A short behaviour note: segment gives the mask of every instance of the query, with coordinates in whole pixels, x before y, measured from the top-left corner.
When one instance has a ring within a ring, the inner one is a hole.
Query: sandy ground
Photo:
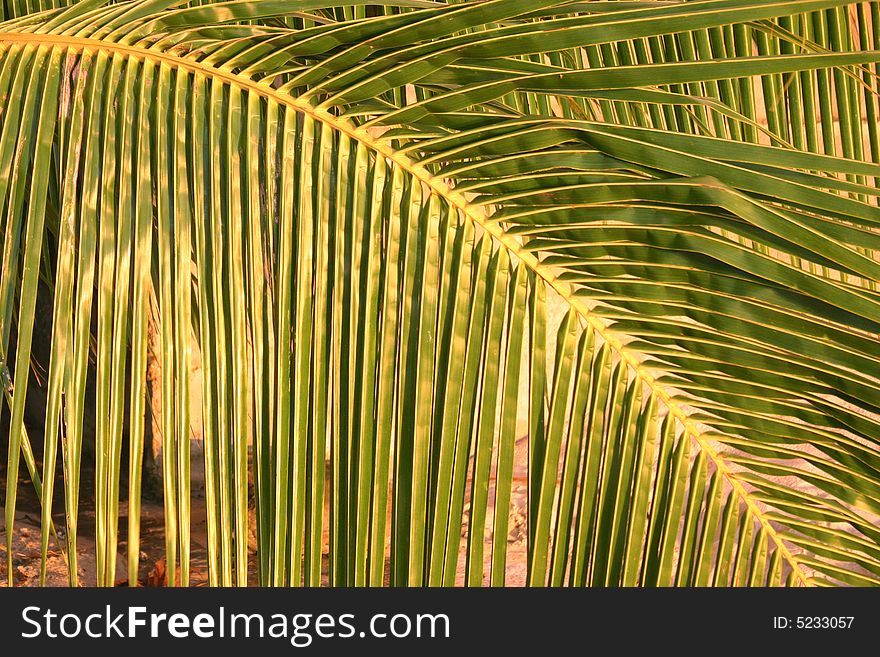
[[[25,471],[19,478],[18,500],[14,524],[13,557],[13,578],[16,586],[40,586],[40,505]],[[526,580],[527,457],[525,439],[517,443],[507,548],[506,585],[523,586]],[[161,501],[143,500],[142,505],[139,586],[164,586],[167,581],[164,560],[164,510]],[[207,529],[204,497],[196,484],[192,501],[191,558],[191,586],[207,586]],[[91,500],[82,499],[77,544],[79,580],[81,585],[94,586],[96,582],[94,510]],[[48,555],[46,585],[51,586],[68,586],[68,564],[54,538],[50,538]],[[127,585],[127,503],[120,504],[119,542],[115,581],[122,586]],[[456,585],[464,584],[469,507],[466,501]],[[5,518],[0,517],[0,586],[6,586],[6,546]],[[56,525],[63,533],[64,521],[62,480],[56,481],[56,500],[53,516]],[[495,510],[490,507],[487,517],[485,560],[486,584],[491,558],[492,536],[491,520]],[[329,505],[325,509],[323,586],[328,584]],[[256,557],[251,552],[250,584],[257,584]],[[489,498],[495,499],[495,478],[490,481]],[[90,481],[84,481],[83,492],[93,489]],[[5,471],[0,470],[0,479],[5,483]]]

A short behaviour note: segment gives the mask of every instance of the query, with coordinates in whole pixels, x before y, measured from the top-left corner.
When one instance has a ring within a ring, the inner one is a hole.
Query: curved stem
[[[621,360],[638,373],[647,386],[652,390],[712,462],[763,528],[793,570],[796,580],[805,585],[810,583],[799,563],[756,501],[748,492],[721,456],[710,444],[710,439],[694,422],[679,402],[675,400],[633,351],[626,346],[614,331],[577,296],[572,285],[559,279],[553,268],[541,262],[536,255],[525,249],[518,237],[505,232],[498,222],[492,220],[482,207],[471,204],[462,192],[456,190],[445,180],[434,175],[425,167],[408,156],[393,149],[388,141],[372,135],[365,127],[359,127],[323,108],[317,108],[305,100],[280,93],[267,83],[240,76],[228,71],[175,55],[140,47],[124,45],[92,39],[57,35],[9,32],[0,34],[0,43],[60,47],[86,52],[98,50],[166,63],[173,67],[224,81],[241,89],[252,91],[321,122],[353,139],[396,164],[489,234],[541,278],[580,315],[618,353]]]

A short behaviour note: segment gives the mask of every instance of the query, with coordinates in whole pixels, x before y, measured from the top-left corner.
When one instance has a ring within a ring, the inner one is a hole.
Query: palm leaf
[[[331,2],[233,2],[179,7],[167,0],[112,3],[87,2],[17,18],[0,26],[0,161],[16,163],[1,169],[3,256],[0,284],[1,355],[11,386],[6,505],[7,548],[12,539],[20,449],[28,456],[23,417],[30,347],[40,263],[49,269],[55,297],[44,454],[61,443],[71,583],[77,583],[76,549],[85,372],[93,311],[97,319],[96,545],[99,583],[113,584],[117,549],[122,445],[130,440],[128,576],[136,581],[149,295],[157,303],[160,346],[166,551],[170,584],[188,584],[190,553],[190,334],[200,354],[210,584],[247,584],[252,562],[262,585],[322,584],[322,535],[328,533],[330,585],[511,584],[508,549],[517,439],[528,437],[525,582],[534,585],[682,585],[875,584],[880,582],[878,328],[876,66],[878,4],[833,0],[649,2],[395,2],[381,10]],[[42,494],[45,564],[53,486]],[[256,515],[248,518],[248,468],[253,471]],[[257,554],[247,551],[248,524],[256,523]],[[42,482],[54,482],[54,460],[44,457]]]

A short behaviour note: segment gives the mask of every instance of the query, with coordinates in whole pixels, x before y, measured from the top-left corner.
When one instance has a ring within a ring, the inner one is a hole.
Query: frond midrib
[[[803,585],[811,584],[799,563],[754,498],[748,492],[722,457],[711,444],[710,439],[696,424],[682,406],[633,351],[626,346],[618,335],[577,296],[573,286],[559,278],[552,267],[541,262],[536,255],[526,249],[517,236],[505,233],[498,222],[492,220],[482,207],[471,204],[462,192],[458,191],[407,155],[394,150],[387,141],[373,136],[367,130],[303,100],[280,93],[268,84],[184,57],[141,47],[94,39],[42,33],[1,32],[0,43],[52,47],[64,47],[76,51],[104,50],[112,54],[120,54],[156,61],[197,74],[224,81],[241,89],[252,91],[302,113],[336,130],[391,161],[418,180],[470,220],[488,233],[549,286],[603,339],[652,391],[711,461],[761,525],[792,569],[796,579]]]

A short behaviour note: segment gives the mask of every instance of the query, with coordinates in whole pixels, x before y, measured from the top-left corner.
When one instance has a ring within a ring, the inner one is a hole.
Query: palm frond
[[[50,268],[55,298],[44,455],[61,446],[71,582],[75,582],[86,364],[92,336],[96,342],[96,544],[99,583],[114,583],[124,436],[130,441],[128,575],[136,581],[149,295],[155,294],[160,338],[164,499],[169,583],[188,585],[190,553],[190,335],[200,355],[210,584],[245,585],[251,560],[263,585],[321,584],[323,532],[328,531],[330,585],[506,584],[516,440],[528,436],[527,584],[536,585],[680,585],[877,584],[880,580],[880,370],[876,353],[880,322],[876,120],[878,4],[823,0],[651,2],[394,2],[381,11],[329,0],[288,4],[262,0],[178,7],[170,0],[84,2],[0,24],[0,143],[3,255],[0,273],[0,356],[11,374],[5,537],[12,536],[35,305],[41,262]],[[45,556],[56,464],[44,456],[41,489]],[[253,471],[256,515],[248,519],[248,474]],[[249,523],[256,522],[257,554],[248,552]]]

